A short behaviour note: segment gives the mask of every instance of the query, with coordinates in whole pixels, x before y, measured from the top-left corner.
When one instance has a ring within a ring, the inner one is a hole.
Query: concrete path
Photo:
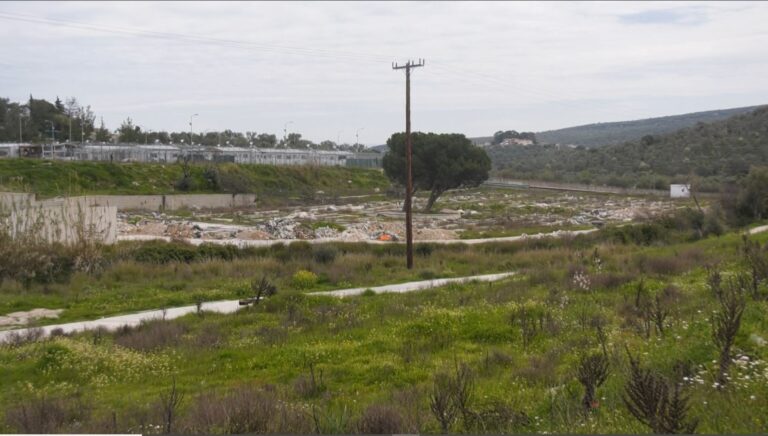
[[[183,240],[194,245],[199,245],[205,243],[210,243],[224,245],[235,245],[239,247],[263,247],[281,243],[284,244],[289,244],[293,242],[302,241],[314,244],[337,242],[355,243],[360,242],[371,244],[393,244],[404,243],[404,241],[391,242],[387,241],[369,240],[350,240],[335,238],[311,239],[302,240],[296,239],[255,240],[233,239],[221,239],[223,240],[207,239],[185,238]],[[572,235],[587,234],[599,230],[597,229],[568,231],[560,230],[554,232],[515,236],[474,239],[421,240],[415,240],[414,243],[446,244],[466,244],[471,245],[494,242],[510,242],[528,239],[534,239],[548,237],[562,237]],[[160,240],[171,241],[171,238],[166,236],[144,235],[137,234],[135,235],[122,235],[118,236],[118,240],[123,241],[137,241]]]
[[[137,326],[143,321],[159,319],[172,319],[196,312],[197,307],[193,305],[162,310],[151,310],[94,320],[44,326],[40,328],[45,336],[49,335],[52,330],[59,329],[65,333],[72,333],[101,328],[113,331],[122,326]],[[373,287],[345,289],[332,291],[311,293],[307,295],[318,295],[343,297],[359,295],[369,289],[376,293],[401,293],[417,291],[438,287],[453,283],[464,283],[474,281],[488,282],[497,281],[510,276],[515,273],[501,273],[454,278],[436,279]],[[201,310],[220,313],[233,313],[241,307],[237,299],[202,303]],[[24,334],[30,329],[19,329],[0,331],[0,343],[4,342],[13,335]]]
[[[372,291],[377,294],[386,293],[401,293],[410,292],[438,287],[454,283],[464,283],[473,281],[486,282],[491,282],[500,280],[514,275],[514,273],[508,272],[509,273],[490,274],[456,278],[451,278],[437,279],[374,287],[365,287],[313,293],[310,295],[322,295],[340,297],[356,296],[361,294],[370,289]]]
[[[748,232],[750,235],[759,233],[764,232],[767,230],[768,230],[768,225],[762,225],[764,226],[760,226],[750,229]]]

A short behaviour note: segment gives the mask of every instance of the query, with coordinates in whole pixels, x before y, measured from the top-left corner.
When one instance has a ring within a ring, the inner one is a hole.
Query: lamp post
[[[361,127],[357,129],[356,134],[356,147],[359,146],[359,132],[362,130],[364,130],[364,127]]]
[[[289,148],[287,146],[287,127],[288,125],[293,123],[293,121],[288,121],[290,122],[285,123],[284,128],[284,135],[283,144],[285,148]]]
[[[192,129],[193,123],[193,118],[197,116],[199,116],[200,115],[196,113],[192,115],[191,114],[189,123],[190,127],[190,145],[194,144],[193,143],[193,127]]]
[[[54,145],[53,144],[55,140],[55,136],[54,131],[55,127],[53,122],[49,120],[44,120],[51,125],[51,157],[53,157],[53,149]]]

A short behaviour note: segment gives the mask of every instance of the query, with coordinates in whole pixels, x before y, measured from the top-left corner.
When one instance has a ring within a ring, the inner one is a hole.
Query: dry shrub
[[[517,411],[500,401],[494,401],[490,405],[483,408],[473,415],[473,419],[470,427],[479,431],[478,432],[494,434],[509,434],[518,433],[530,424],[530,418],[523,412]]]
[[[412,386],[407,388],[393,392],[391,398],[392,403],[399,406],[401,415],[403,422],[403,426],[401,432],[406,433],[414,434],[419,432],[428,416],[425,412],[425,394],[423,388],[418,386]]]
[[[234,434],[257,433],[310,433],[312,427],[308,417],[297,408],[280,400],[273,388],[261,388],[251,385],[242,385],[234,388],[222,395],[211,392],[205,393],[195,398],[181,425],[182,431],[188,433],[217,433]]]
[[[53,398],[43,395],[23,401],[19,404],[6,409],[5,422],[11,428],[20,433],[29,433],[40,434],[64,432],[77,432],[90,417],[91,407],[79,394],[65,398]]]
[[[673,255],[664,257],[648,257],[643,255],[636,257],[636,263],[640,270],[651,274],[662,275],[674,275],[683,273],[697,267],[707,264],[710,260],[701,248],[694,247]]]
[[[44,337],[44,330],[41,328],[31,328],[18,331],[14,331],[10,332],[4,341],[0,343],[0,345],[6,345],[12,347],[17,347],[32,342],[36,341]]]
[[[484,363],[486,370],[494,366],[498,366],[505,367],[510,366],[513,362],[513,358],[509,355],[499,350],[495,349],[485,354]]]
[[[595,289],[603,289],[607,290],[614,289],[635,279],[632,275],[609,273],[603,273],[590,276],[592,285]]]
[[[404,421],[399,411],[393,407],[386,405],[370,405],[364,411],[356,424],[357,432],[364,434],[390,434],[405,433],[405,428]]]
[[[558,354],[549,352],[542,356],[531,356],[527,366],[518,369],[513,372],[518,376],[532,383],[541,383],[547,385],[554,385],[557,380],[557,374],[556,372],[558,360]]]
[[[220,331],[218,327],[211,325],[207,325],[202,328],[200,332],[193,337],[191,341],[191,345],[196,348],[205,349],[218,348],[225,344],[226,340]]]
[[[286,341],[288,334],[286,329],[281,327],[267,326],[263,326],[257,329],[256,333],[263,343],[270,345],[282,344]]]
[[[183,336],[187,331],[186,327],[178,323],[169,321],[159,320],[143,321],[139,326],[134,328],[128,327],[121,328],[116,331],[114,342],[118,345],[139,351],[151,351],[180,344]]]

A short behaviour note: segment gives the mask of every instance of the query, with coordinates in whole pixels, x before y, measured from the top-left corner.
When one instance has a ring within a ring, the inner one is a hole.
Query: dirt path
[[[101,328],[113,331],[122,326],[137,326],[143,321],[162,319],[172,319],[196,312],[197,307],[193,305],[162,310],[151,310],[94,320],[52,325],[41,327],[44,336],[50,335],[52,330],[60,330],[64,333],[72,333]],[[307,295],[316,295],[342,297],[360,295],[369,289],[376,293],[401,293],[418,291],[447,285],[453,283],[464,283],[472,281],[490,282],[497,281],[511,276],[515,273],[503,273],[419,281],[373,287],[344,289],[340,290],[312,293]],[[221,313],[233,313],[241,307],[238,300],[226,300],[203,303],[200,310]],[[4,342],[13,335],[24,335],[29,329],[15,329],[11,330],[0,331],[0,343]]]
[[[183,240],[194,245],[199,245],[203,243],[210,243],[227,245],[228,244],[244,247],[254,246],[258,247],[269,246],[276,244],[289,244],[293,242],[302,241],[315,244],[319,243],[340,242],[352,243],[353,242],[362,242],[372,244],[389,244],[404,243],[404,241],[391,242],[387,242],[375,240],[352,240],[333,238],[305,239],[283,239],[261,240],[231,239],[208,239],[184,238]],[[599,229],[589,229],[587,230],[562,231],[505,237],[500,237],[476,239],[454,239],[432,240],[421,240],[415,241],[416,243],[449,244],[459,243],[472,245],[493,242],[509,242],[527,239],[533,239],[547,237],[562,237],[566,236],[592,233]],[[146,235],[136,234],[138,235],[122,235],[118,236],[118,240],[123,241],[136,241],[159,240],[171,241],[171,238],[166,236]]]

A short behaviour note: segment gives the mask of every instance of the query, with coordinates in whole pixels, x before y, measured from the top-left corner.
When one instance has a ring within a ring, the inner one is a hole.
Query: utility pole
[[[69,124],[69,130],[68,141],[66,142],[71,143],[72,141],[72,121],[71,116],[68,116]]]
[[[406,223],[406,241],[407,269],[413,269],[413,240],[412,217],[412,196],[413,188],[412,165],[412,150],[411,131],[410,108],[410,77],[411,69],[424,66],[424,60],[420,59],[418,63],[409,60],[405,65],[401,66],[395,63],[391,66],[394,70],[405,69],[406,75],[406,192],[405,201]]]

